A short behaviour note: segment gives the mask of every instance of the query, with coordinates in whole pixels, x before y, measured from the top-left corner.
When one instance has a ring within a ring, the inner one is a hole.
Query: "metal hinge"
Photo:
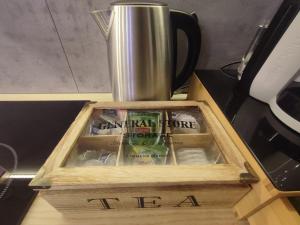
[[[241,173],[240,176],[240,182],[242,183],[246,183],[246,184],[250,183],[254,183],[259,181],[259,179],[256,173],[247,161],[246,163],[245,161],[244,165],[248,172],[244,173]]]

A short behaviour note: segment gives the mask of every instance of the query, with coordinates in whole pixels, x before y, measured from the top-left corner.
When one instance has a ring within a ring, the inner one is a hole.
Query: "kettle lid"
[[[126,1],[122,0],[124,1],[119,1],[113,2],[111,3],[112,7],[114,5],[134,5],[139,6],[137,5],[146,6],[169,6],[165,3],[156,1]]]

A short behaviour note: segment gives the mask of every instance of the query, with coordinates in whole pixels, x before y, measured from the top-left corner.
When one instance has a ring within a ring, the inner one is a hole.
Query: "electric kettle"
[[[97,10],[90,12],[102,32],[107,42],[109,67],[112,90],[114,101],[169,100],[174,90],[184,84],[192,73],[199,57],[201,38],[201,34],[196,15],[169,9],[167,4],[155,2],[140,2],[122,1],[111,3],[110,10]],[[176,76],[177,42],[177,29],[183,30],[186,35],[188,42],[187,56],[181,72]]]

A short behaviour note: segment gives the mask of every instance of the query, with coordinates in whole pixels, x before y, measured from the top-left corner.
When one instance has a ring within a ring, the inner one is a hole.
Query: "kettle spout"
[[[90,12],[91,15],[94,19],[98,26],[102,32],[106,40],[108,39],[113,18],[111,10],[95,10]]]

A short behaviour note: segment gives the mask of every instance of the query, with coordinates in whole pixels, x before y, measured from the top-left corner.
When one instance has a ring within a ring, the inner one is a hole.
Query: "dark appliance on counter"
[[[228,116],[233,116],[233,112],[240,106],[248,94],[257,99],[268,104],[273,114],[282,122],[290,128],[299,133],[300,133],[300,43],[300,0],[286,0],[281,5],[268,27],[264,32],[253,52],[252,56],[242,73],[241,78],[235,91],[235,95],[240,97],[232,101],[231,106],[227,112]]]

